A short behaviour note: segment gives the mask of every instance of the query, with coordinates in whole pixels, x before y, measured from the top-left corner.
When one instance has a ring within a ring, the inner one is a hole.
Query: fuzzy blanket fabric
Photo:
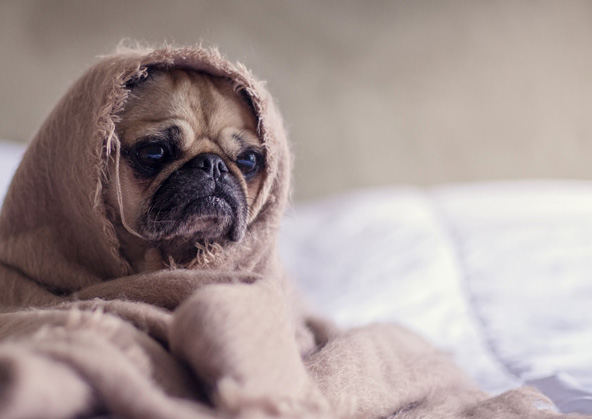
[[[560,418],[543,396],[530,389],[515,390],[490,399],[443,354],[413,334],[392,325],[373,325],[343,331],[305,311],[286,279],[276,252],[277,229],[289,196],[291,163],[288,144],[281,118],[264,86],[243,66],[230,64],[215,49],[169,47],[161,49],[124,49],[102,59],[80,78],[54,109],[28,149],[8,191],[0,218],[0,308],[0,418],[81,418],[103,414],[123,418],[302,418],[306,417],[347,418]],[[115,130],[118,114],[127,100],[129,82],[142,76],[150,66],[193,70],[227,78],[251,99],[258,121],[258,133],[268,153],[264,183],[255,201],[244,240],[227,244],[215,253],[198,248],[195,263],[151,272],[135,272],[122,254],[114,225],[113,209],[105,204],[105,192],[118,181],[120,146]]]

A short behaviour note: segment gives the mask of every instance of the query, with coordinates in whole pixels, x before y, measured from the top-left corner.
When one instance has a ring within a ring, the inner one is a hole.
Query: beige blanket
[[[545,418],[559,415],[537,408],[548,403],[534,390],[517,390],[492,399],[478,389],[447,357],[411,333],[391,325],[374,325],[344,332],[304,311],[286,280],[276,253],[276,234],[290,191],[290,154],[282,121],[265,87],[242,66],[229,63],[216,51],[199,47],[197,48],[123,49],[102,59],[79,79],[52,112],[32,142],[14,178],[0,217],[0,418],[74,418],[104,415],[126,418],[258,418],[271,417],[294,418]],[[251,98],[258,121],[258,133],[268,153],[264,184],[255,202],[244,240],[228,244],[215,253],[201,248],[193,265],[136,273],[122,254],[111,208],[106,205],[105,192],[117,182],[120,146],[114,127],[129,92],[126,86],[143,76],[148,66],[192,69],[227,78]]]

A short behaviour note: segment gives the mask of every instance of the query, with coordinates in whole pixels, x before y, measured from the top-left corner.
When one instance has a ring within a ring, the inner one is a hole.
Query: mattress
[[[563,412],[592,413],[592,182],[548,180],[449,185],[430,188],[392,187],[364,190],[293,206],[284,219],[279,244],[286,268],[314,307],[344,327],[374,322],[395,322],[410,328],[452,354],[457,362],[486,390],[495,393],[526,384],[535,386],[549,396]],[[0,201],[4,196],[10,179],[24,151],[23,145],[0,141]]]

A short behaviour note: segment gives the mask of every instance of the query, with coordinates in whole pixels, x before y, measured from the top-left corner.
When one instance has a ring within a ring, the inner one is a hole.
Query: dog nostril
[[[220,159],[218,163],[218,168],[219,172],[227,172],[229,171],[226,165],[222,159]]]
[[[229,172],[229,170],[225,163],[221,157],[215,154],[208,153],[204,153],[197,156],[188,163],[191,167],[200,169],[207,173],[215,178],[219,177],[223,173]]]

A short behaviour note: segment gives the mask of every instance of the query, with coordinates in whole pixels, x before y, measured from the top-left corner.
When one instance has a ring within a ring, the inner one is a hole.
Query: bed
[[[344,326],[375,322],[398,322],[412,329],[454,355],[457,362],[485,389],[495,394],[523,384],[533,385],[550,397],[563,412],[592,413],[592,182],[540,180],[452,185],[424,188],[396,186],[364,190],[293,206],[285,217],[280,238],[280,250],[286,267],[302,291],[318,310]],[[22,145],[0,140],[0,203],[4,196],[12,175],[24,150]]]

